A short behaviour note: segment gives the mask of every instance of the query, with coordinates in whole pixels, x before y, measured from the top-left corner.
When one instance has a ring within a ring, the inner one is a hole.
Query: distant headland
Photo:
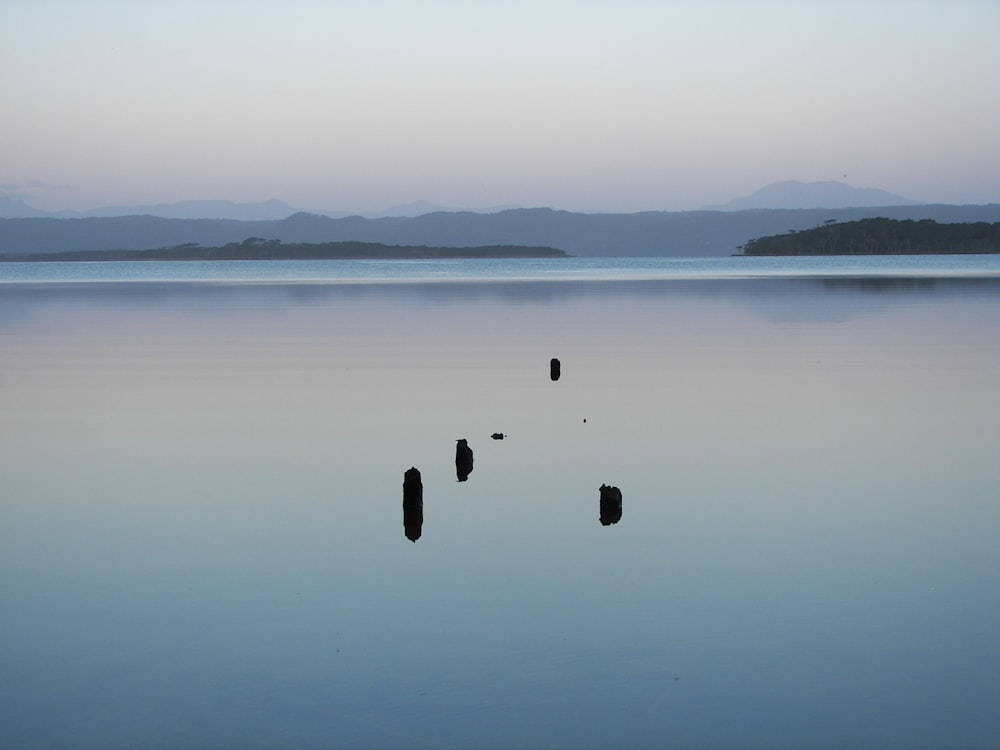
[[[926,205],[864,208],[760,209],[736,211],[643,212],[631,214],[584,214],[541,208],[510,209],[491,214],[467,212],[437,212],[414,217],[364,218],[359,216],[338,218],[298,212],[280,220],[177,219],[154,216],[130,216],[79,218],[0,218],[0,255],[17,256],[79,252],[103,252],[114,249],[133,251],[174,248],[195,243],[204,248],[228,248],[252,238],[282,241],[285,253],[293,244],[370,243],[392,246],[439,248],[527,247],[558,248],[569,255],[583,257],[721,257],[733,255],[752,238],[807,230],[832,220],[841,223],[879,217],[901,220],[932,220],[943,223],[1000,222],[1000,204],[977,206]]]
[[[0,262],[40,262],[151,261],[296,260],[365,259],[463,259],[486,258],[551,258],[570,257],[563,250],[547,247],[533,247],[513,245],[498,245],[463,247],[438,247],[411,245],[389,245],[378,243],[345,241],[317,243],[285,243],[273,239],[249,238],[239,243],[234,242],[215,247],[205,247],[197,243],[187,243],[171,247],[147,250],[94,250],[0,255]]]
[[[1000,223],[957,223],[941,224],[932,220],[897,220],[885,218],[868,218],[855,221],[839,223],[831,220],[818,227],[750,240],[741,248],[743,256],[846,255],[1000,254]]]

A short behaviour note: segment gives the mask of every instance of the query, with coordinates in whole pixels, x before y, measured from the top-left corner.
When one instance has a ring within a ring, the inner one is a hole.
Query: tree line
[[[205,247],[195,242],[152,250],[108,250],[53,252],[0,256],[0,261],[150,261],[195,260],[199,261],[232,260],[316,260],[339,259],[432,259],[485,258],[533,258],[568,257],[564,251],[548,247],[532,247],[512,245],[499,245],[464,247],[441,247],[402,245],[347,241],[319,243],[284,243],[279,240],[252,237],[238,243],[234,242],[216,247]]]
[[[896,220],[884,218],[870,218],[840,223],[831,220],[812,229],[753,239],[741,247],[742,254],[750,256],[832,255],[976,254],[1000,253],[1000,223],[941,223],[931,220]]]

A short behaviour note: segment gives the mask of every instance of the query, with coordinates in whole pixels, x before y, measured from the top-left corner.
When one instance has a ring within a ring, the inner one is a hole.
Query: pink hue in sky
[[[787,0],[460,2],[240,2],[7,0],[0,5],[0,154],[0,195],[21,196],[39,208],[58,209],[216,198],[250,202],[278,198],[305,209],[370,211],[418,200],[474,210],[510,204],[584,210],[690,209],[742,195],[777,180],[837,181],[884,189],[922,202],[1000,203],[1000,44],[1000,4],[986,0],[791,1]]]

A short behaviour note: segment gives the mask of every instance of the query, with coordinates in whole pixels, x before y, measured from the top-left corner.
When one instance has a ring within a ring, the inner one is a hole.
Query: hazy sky
[[[925,202],[1000,203],[1000,0],[497,0],[226,1],[222,0],[0,0],[0,195],[20,195],[38,208],[61,209],[213,198],[252,202],[276,197],[304,209],[369,211],[420,199],[451,207],[482,208],[513,204],[583,210],[687,209],[724,201],[778,180],[839,180],[861,187],[880,187]]]

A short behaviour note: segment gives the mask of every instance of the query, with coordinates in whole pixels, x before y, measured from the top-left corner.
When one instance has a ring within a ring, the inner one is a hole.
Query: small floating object
[[[496,432],[491,435],[491,439],[498,440],[503,440],[505,437],[504,433]]]
[[[556,358],[552,358],[550,362],[550,377],[552,381],[558,381],[560,377],[561,373],[561,367],[560,360]]]

